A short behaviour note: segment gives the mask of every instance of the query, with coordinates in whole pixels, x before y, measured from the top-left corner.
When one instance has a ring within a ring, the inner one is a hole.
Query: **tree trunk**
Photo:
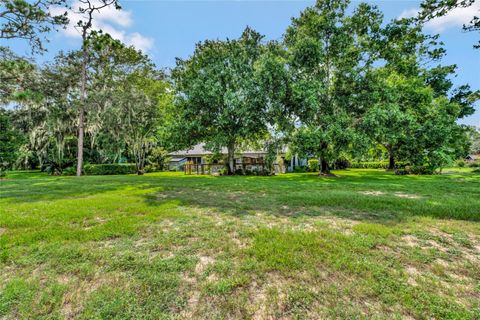
[[[81,177],[83,169],[83,157],[84,135],[84,127],[85,107],[86,99],[87,63],[88,56],[87,49],[85,42],[86,37],[86,33],[84,30],[83,43],[83,50],[81,76],[80,108],[79,113],[78,133],[77,156],[77,170],[76,175]]]
[[[320,173],[323,174],[329,174],[330,172],[329,164],[328,163],[325,159],[321,159]]]
[[[235,160],[234,158],[235,146],[234,142],[230,143],[229,143],[227,147],[228,155],[228,173],[229,175],[233,175],[235,172]]]
[[[389,151],[389,164],[388,169],[390,170],[394,170],[395,168],[395,161],[394,157],[393,152]]]

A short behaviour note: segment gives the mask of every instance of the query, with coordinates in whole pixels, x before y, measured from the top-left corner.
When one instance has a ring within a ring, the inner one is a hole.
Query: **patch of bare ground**
[[[408,276],[407,283],[412,286],[418,286],[416,279],[420,276],[420,272],[415,267],[411,266],[407,266],[405,269],[406,272]]]
[[[0,228],[0,236],[4,235],[7,231],[7,229],[5,228]]]
[[[284,278],[284,277],[277,273],[267,273],[265,279],[256,281],[252,281],[248,289],[248,293],[250,302],[249,310],[252,315],[251,319],[257,320],[276,319],[286,319],[283,317],[279,317],[279,311],[284,310],[287,299],[287,293],[289,285],[291,285],[291,279]]]
[[[128,287],[128,282],[123,274],[117,273],[97,273],[93,278],[86,280],[81,280],[73,276],[64,274],[59,276],[58,281],[64,284],[70,289],[64,294],[62,302],[61,313],[64,319],[73,319],[82,312],[82,304],[86,297],[87,297],[100,288],[104,286],[116,288]]]
[[[247,248],[250,244],[248,240],[241,237],[240,237],[236,231],[235,230],[232,234],[231,232],[230,238],[234,244],[238,249],[243,249]]]
[[[355,225],[361,222],[358,221],[353,220],[334,217],[321,217],[323,218],[319,218],[318,217],[319,221],[323,221],[327,223],[328,227],[338,232],[340,232],[346,235],[350,235],[353,233],[352,229],[354,225]]]
[[[370,190],[366,190],[368,191],[364,191],[358,192],[361,194],[371,196],[380,196],[385,194],[384,192],[380,191]]]
[[[395,192],[394,194],[396,197],[410,199],[419,199],[420,197],[420,196],[413,194],[409,194],[401,192]]]
[[[201,274],[207,269],[209,265],[213,264],[215,261],[215,259],[211,257],[207,256],[199,256],[199,260],[196,266],[195,267],[195,273],[200,274]]]

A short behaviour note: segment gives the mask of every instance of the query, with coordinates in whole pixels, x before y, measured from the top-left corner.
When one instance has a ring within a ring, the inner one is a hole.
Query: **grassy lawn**
[[[0,185],[0,319],[38,318],[119,319],[160,319],[164,318],[235,319],[375,318],[388,319],[403,318],[480,319],[480,175],[464,171],[437,176],[398,176],[379,170],[350,170],[336,172],[339,177],[320,177],[310,174],[290,174],[273,177],[232,177],[186,176],[176,173],[160,173],[141,176],[53,177],[38,173],[11,173]]]

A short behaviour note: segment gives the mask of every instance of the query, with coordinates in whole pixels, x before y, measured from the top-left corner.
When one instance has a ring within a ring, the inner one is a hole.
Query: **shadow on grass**
[[[233,177],[187,176],[177,173],[162,173],[156,174],[119,176],[53,177],[42,174],[19,174],[12,179],[0,182],[0,203],[30,203],[38,201],[53,201],[63,199],[80,199],[112,192],[138,193],[150,207],[160,205],[166,201],[177,200],[181,205],[212,209],[235,215],[241,215],[261,212],[279,216],[334,216],[357,220],[365,220],[384,223],[394,223],[413,216],[428,216],[440,218],[480,221],[480,177],[473,175],[418,176],[396,176],[389,172],[378,170],[348,170],[337,172],[337,177],[320,177],[315,174],[288,174],[271,177]]]

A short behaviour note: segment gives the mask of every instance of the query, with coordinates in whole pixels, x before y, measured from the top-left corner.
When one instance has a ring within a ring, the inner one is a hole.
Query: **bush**
[[[296,173],[304,173],[308,171],[307,168],[308,170],[307,166],[301,165],[299,166],[295,166],[294,170],[292,170]]]
[[[407,166],[406,165],[405,170],[408,174],[425,175],[430,175],[434,173],[434,171],[432,168],[425,166],[417,165],[413,165],[415,166]]]
[[[63,169],[61,165],[57,163],[53,162],[48,164],[47,164],[44,171],[45,172],[51,175],[62,175]]]
[[[462,168],[466,166],[464,165],[466,165],[464,160],[462,159],[461,159],[456,162],[456,166]]]
[[[340,158],[342,159],[337,159],[334,164],[334,168],[340,170],[346,169],[350,167],[351,165],[350,161],[344,158]]]
[[[62,175],[68,176],[72,176],[76,174],[76,166],[66,167],[62,172]]]
[[[308,167],[309,171],[314,172],[320,171],[319,170],[319,160],[317,159],[311,159],[309,160],[308,161]]]
[[[145,171],[147,172],[151,172],[162,171],[168,168],[168,164],[170,160],[170,158],[168,155],[168,151],[167,151],[160,147],[155,147],[155,148],[151,150],[149,155],[148,155],[146,160],[147,164],[145,167]]]
[[[351,168],[368,169],[388,169],[389,165],[389,163],[385,161],[379,161],[375,162],[357,162],[351,163],[349,167]],[[403,169],[408,165],[406,164],[408,163],[399,161],[395,163],[395,168],[399,169]]]
[[[6,177],[6,170],[4,170],[0,169],[0,178],[2,178]]]
[[[234,174],[237,175],[244,175],[244,173],[242,169],[241,168],[237,168],[236,170],[235,168]]]
[[[84,173],[87,175],[114,175],[129,174],[133,174],[137,172],[135,164],[88,164],[84,166]]]
[[[396,174],[394,175],[406,175],[409,173],[404,169],[395,169],[394,173]]]
[[[473,161],[475,162],[470,162],[468,165],[468,167],[473,168],[480,168],[480,161]]]
[[[389,165],[389,163],[387,162],[355,162],[350,164],[350,168],[367,169],[387,169]]]

